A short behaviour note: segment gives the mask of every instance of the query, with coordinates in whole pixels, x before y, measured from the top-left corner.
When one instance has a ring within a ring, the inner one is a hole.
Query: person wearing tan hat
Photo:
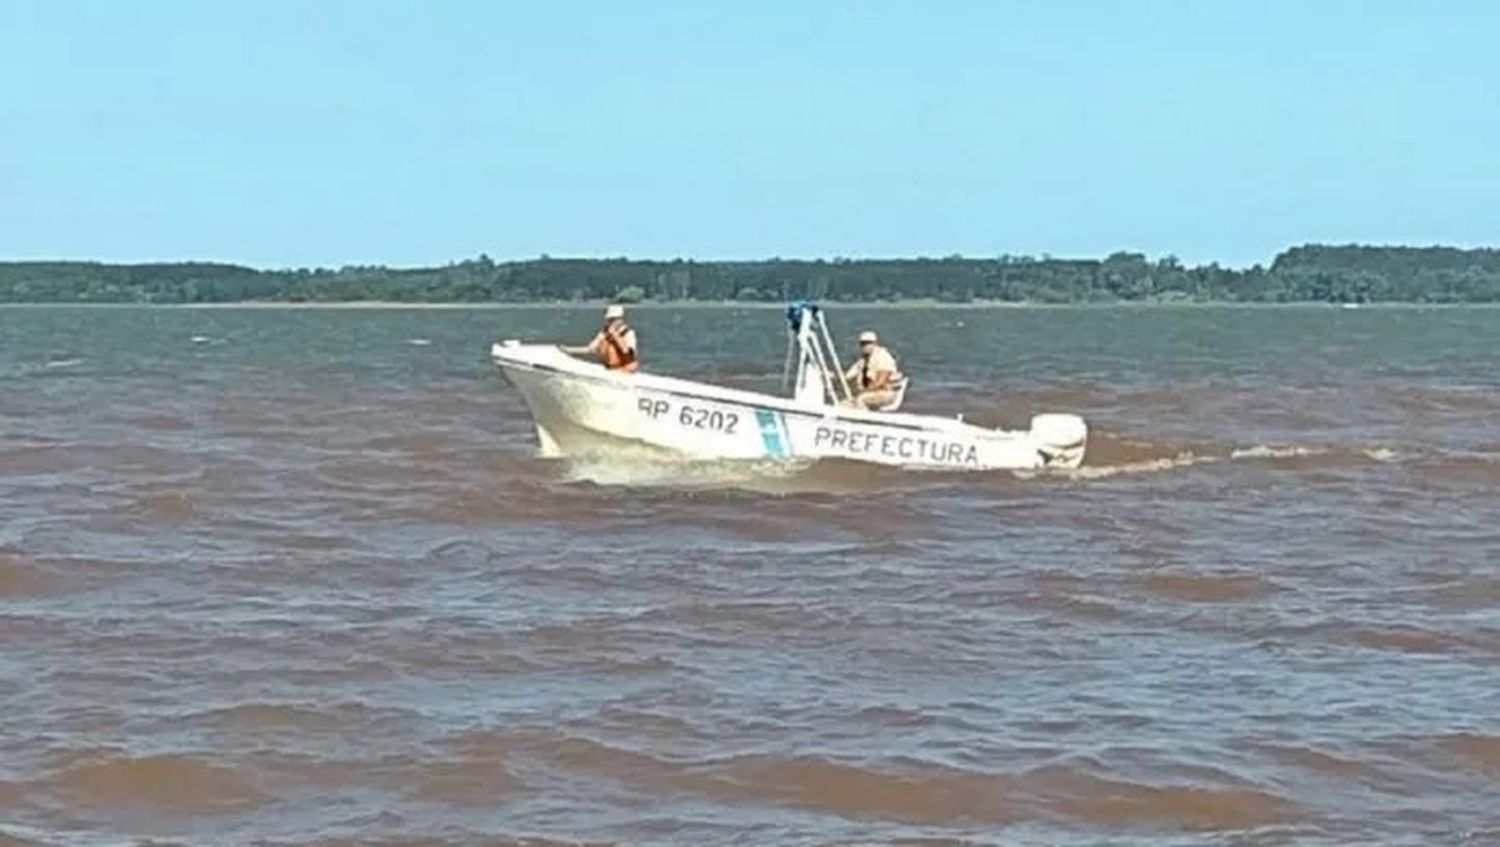
[[[870,330],[865,330],[858,335],[860,357],[845,375],[854,393],[853,404],[867,409],[878,410],[891,405],[896,397],[895,387],[901,378],[894,357],[888,349],[880,344],[877,334]]]
[[[575,355],[596,355],[606,369],[633,373],[639,370],[639,351],[635,331],[624,322],[624,306],[612,303],[605,311],[603,326],[590,343],[582,347],[563,347],[565,352]]]

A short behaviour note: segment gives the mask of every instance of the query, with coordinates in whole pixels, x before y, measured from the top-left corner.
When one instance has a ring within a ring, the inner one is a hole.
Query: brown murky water
[[[0,845],[95,844],[1500,844],[1500,310],[1150,309],[836,310],[836,329],[880,328],[915,376],[912,407],[1014,425],[1039,409],[1080,410],[1097,430],[1089,465],[1065,477],[911,474],[834,464],[782,479],[745,479],[724,468],[572,467],[535,460],[527,413],[484,359],[493,338],[586,336],[593,310],[200,310],[12,308],[0,314]],[[783,342],[774,310],[642,309],[636,317],[651,368],[750,387],[775,385]]]

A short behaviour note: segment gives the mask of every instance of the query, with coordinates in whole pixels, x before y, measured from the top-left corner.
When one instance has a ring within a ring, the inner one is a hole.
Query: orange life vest
[[[638,355],[635,350],[627,349],[609,333],[601,331],[599,340],[598,353],[602,364],[609,370],[622,370],[626,372],[636,372],[639,367]],[[630,330],[623,322],[620,326],[619,334],[623,335]]]

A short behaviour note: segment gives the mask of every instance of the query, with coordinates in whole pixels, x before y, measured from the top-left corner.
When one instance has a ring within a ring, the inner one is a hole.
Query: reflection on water
[[[921,380],[912,408],[1014,426],[1037,410],[1080,411],[1094,427],[1088,464],[1068,474],[913,474],[840,462],[790,469],[538,461],[525,409],[483,358],[493,338],[583,335],[597,316],[583,310],[210,310],[0,309],[0,711],[0,844],[949,843],[1203,844],[1479,844],[1500,841],[1494,798],[1500,767],[1500,407],[1494,310],[1141,309],[837,310],[836,330],[877,326]],[[774,310],[642,309],[632,317],[660,370],[763,388],[776,385],[783,342]]]

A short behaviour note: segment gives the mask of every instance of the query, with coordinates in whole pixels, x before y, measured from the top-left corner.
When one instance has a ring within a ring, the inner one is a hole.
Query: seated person
[[[636,334],[625,322],[623,306],[616,304],[607,307],[602,328],[586,347],[563,347],[564,352],[575,355],[596,355],[606,369],[633,373],[639,370],[639,351]]]
[[[867,330],[860,333],[858,340],[860,357],[845,375],[854,393],[853,404],[866,409],[878,410],[890,405],[896,398],[896,388],[902,378],[897,368],[895,359],[888,349],[881,345],[875,332]]]

